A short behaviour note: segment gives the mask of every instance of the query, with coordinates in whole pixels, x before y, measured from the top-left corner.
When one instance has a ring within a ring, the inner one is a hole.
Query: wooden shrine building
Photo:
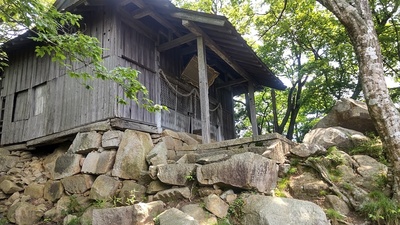
[[[118,104],[116,97],[123,97],[122,89],[114,83],[108,81],[92,80],[93,90],[87,90],[75,79],[68,76],[64,68],[52,62],[49,57],[39,58],[35,56],[34,49],[36,43],[28,39],[23,35],[14,39],[5,45],[9,56],[9,65],[2,74],[0,102],[0,133],[2,146],[16,146],[30,148],[84,131],[106,129],[135,129],[157,134],[163,128],[191,133],[201,132],[205,143],[211,139],[222,140],[235,138],[233,100],[233,96],[245,93],[249,94],[253,127],[256,131],[254,99],[254,91],[259,90],[266,86],[281,90],[286,87],[281,82],[256,55],[228,20],[224,17],[177,8],[167,0],[58,0],[54,5],[60,10],[65,10],[83,16],[82,27],[86,34],[97,37],[105,50],[103,56],[106,67],[111,68],[118,66],[132,67],[140,72],[139,81],[149,89],[149,96],[154,102],[168,107],[170,112],[150,113],[132,102],[126,105]],[[88,70],[84,67],[77,72]]]

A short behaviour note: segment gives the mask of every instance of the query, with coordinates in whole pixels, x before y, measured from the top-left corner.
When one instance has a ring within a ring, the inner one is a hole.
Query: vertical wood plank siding
[[[23,142],[102,120],[118,117],[156,126],[155,115],[138,106],[135,102],[129,101],[127,105],[117,104],[117,96],[124,97],[122,89],[113,82],[96,79],[87,82],[94,90],[87,90],[78,79],[69,77],[66,73],[66,69],[52,62],[50,57],[36,58],[33,45],[20,49],[10,54],[10,66],[5,70],[4,87],[0,97],[5,98],[3,129],[0,145],[14,144]],[[162,127],[187,132],[201,128],[199,102],[199,98],[177,96],[160,77],[157,73],[156,52],[156,42],[121,21],[113,9],[105,9],[86,13],[83,22],[86,34],[97,37],[105,50],[103,54],[105,66],[110,69],[117,66],[130,67],[140,71],[139,80],[149,91],[149,98],[155,101],[158,100],[169,106],[170,112],[161,112]],[[229,92],[219,92],[211,91],[210,97],[216,99],[222,103],[224,111],[224,121],[223,131],[225,138],[234,138],[232,99]],[[161,53],[160,59],[161,68],[178,79],[184,66],[177,48]],[[35,115],[35,105],[41,102],[35,100],[35,92],[41,88],[43,110]],[[215,138],[218,131],[216,127],[218,112],[211,112],[211,132]],[[75,63],[74,68],[79,72],[91,72],[89,68],[80,63]],[[26,96],[26,102],[18,100],[18,95]],[[215,108],[215,104],[209,108]],[[14,116],[17,120],[13,121]]]
[[[116,116],[116,98],[117,88],[114,83],[105,81],[97,80],[89,81],[89,84],[93,86],[94,90],[88,90],[76,79],[69,77],[66,73],[65,68],[60,68],[58,64],[52,63],[50,57],[36,58],[34,51],[34,46],[22,48],[16,52],[10,54],[10,65],[5,71],[4,84],[4,88],[1,94],[5,99],[6,104],[4,114],[3,131],[1,139],[1,145],[18,143],[59,132],[79,126],[102,120]],[[116,34],[114,24],[114,16],[110,13],[103,15],[101,11],[90,16],[86,17],[85,24],[87,28],[86,34],[98,37],[103,45],[108,48],[110,40],[116,39]],[[40,104],[40,102],[35,102],[35,90],[39,85],[43,88],[44,108],[42,112],[35,116],[35,104]],[[110,68],[117,63],[116,56],[105,58],[105,65]],[[83,65],[75,64],[78,72],[84,71],[90,72],[89,68],[83,67]],[[24,93],[20,96],[27,95],[26,102],[21,101],[17,101],[17,93]],[[12,121],[13,117],[20,117],[27,112],[28,116],[17,121]],[[111,54],[114,51],[108,51],[107,54]],[[104,41],[102,36],[107,36]],[[102,31],[107,29],[107,33]]]

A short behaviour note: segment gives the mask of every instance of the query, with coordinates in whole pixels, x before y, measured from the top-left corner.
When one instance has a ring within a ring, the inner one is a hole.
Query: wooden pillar
[[[162,113],[161,111],[157,111],[154,115],[155,115],[155,119],[157,130],[158,133],[162,133]],[[160,53],[155,46],[155,56],[156,60],[155,61],[155,65],[156,71],[159,71],[160,67]],[[157,72],[155,75],[156,76],[155,80],[155,84],[156,90],[161,90],[161,83],[162,75]],[[162,105],[161,102],[161,91],[159,91],[157,95],[156,93],[155,99],[155,103]],[[157,43],[159,43],[159,41],[158,39]],[[159,39],[159,35],[158,38]]]
[[[206,58],[206,51],[204,41],[202,36],[198,36],[197,39],[198,62],[199,81],[200,101],[201,112],[202,132],[202,139],[203,143],[210,143],[210,116],[209,107],[208,86],[208,82]]]
[[[253,136],[254,137],[258,135],[258,129],[256,115],[255,103],[254,94],[254,87],[252,83],[250,81],[248,85],[249,103],[250,115],[250,119],[252,124],[252,128]]]

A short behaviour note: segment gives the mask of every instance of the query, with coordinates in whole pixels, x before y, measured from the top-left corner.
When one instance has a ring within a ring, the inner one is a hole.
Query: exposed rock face
[[[72,223],[78,220],[83,224],[154,224],[153,219],[163,211],[166,203],[171,209],[161,221],[157,220],[162,224],[215,224],[223,220],[230,224],[312,224],[326,224],[326,218],[322,218],[321,209],[309,202],[268,197],[257,195],[251,198],[245,190],[267,193],[275,188],[279,163],[280,177],[289,178],[289,185],[279,193],[322,203],[327,208],[332,208],[351,218],[355,214],[349,211],[349,207],[358,209],[365,200],[369,191],[377,188],[375,177],[388,174],[386,166],[367,156],[360,155],[352,156],[333,148],[327,153],[323,147],[313,143],[305,143],[291,149],[294,144],[276,134],[225,141],[202,145],[196,145],[189,135],[168,131],[162,134],[152,134],[150,139],[148,134],[128,130],[124,132],[116,131],[103,133],[101,147],[88,152],[87,148],[81,148],[81,153],[65,153],[69,147],[69,141],[49,155],[35,154],[33,152],[0,150],[0,155],[17,157],[16,165],[0,173],[0,221],[5,214],[10,222],[23,224],[42,223],[43,218],[52,219],[52,224]],[[243,221],[230,217],[236,213],[227,214],[228,208],[247,207]],[[100,202],[102,207],[112,207],[116,204],[135,204],[131,206],[99,210],[90,198],[106,200]],[[349,139],[351,144],[356,144],[365,139],[350,134],[343,128],[337,128]],[[78,216],[64,214],[74,206],[86,209]],[[185,156],[176,163],[173,157],[165,159],[172,151],[175,157]],[[166,139],[173,149],[166,149]],[[189,204],[189,201],[202,202],[197,204]],[[238,206],[244,198],[245,204]],[[136,203],[141,201],[149,201],[149,203]],[[156,150],[158,146],[163,146],[161,150]],[[290,149],[291,155],[286,157]],[[333,175],[332,171],[341,175]],[[153,142],[158,145],[153,148]],[[301,162],[294,163],[293,159]]]
[[[6,194],[12,194],[16,192],[18,192],[24,190],[22,185],[18,184],[15,183],[9,180],[4,180],[4,181],[0,183],[0,190],[4,192]]]
[[[42,198],[43,198],[44,194],[44,186],[43,184],[31,183],[26,187],[24,191],[24,195],[28,195],[32,198],[37,198],[35,199]]]
[[[102,137],[102,144],[101,144],[104,149],[117,149],[121,141],[123,134],[123,132],[121,131],[116,130],[112,130],[104,133]]]
[[[153,146],[152,140],[149,134],[141,132],[129,130],[126,130],[123,136],[119,147],[117,153],[116,158],[112,172],[113,176],[116,176],[125,179],[132,179],[139,180],[142,170],[147,170],[146,156],[152,148]]]
[[[83,154],[88,153],[91,151],[96,150],[101,147],[101,143],[102,135],[96,132],[96,131],[92,131],[90,132],[82,133],[78,133],[72,144],[68,150],[68,153],[76,153]]]
[[[94,209],[93,212],[93,217],[92,224],[95,225],[111,225],[115,224],[122,225],[132,225],[133,223],[133,206],[123,206],[125,207],[120,207],[101,209]]]
[[[191,193],[189,188],[188,187],[184,187],[182,188],[174,188],[158,192],[154,197],[155,200],[159,200],[166,201],[182,199],[188,199],[191,197]]]
[[[363,102],[362,102],[346,98],[348,99],[342,99],[336,102],[336,104],[328,114],[315,125],[313,129],[320,128],[325,128],[338,126],[361,132],[361,133],[372,132],[377,132],[374,126],[368,111],[367,105]]]
[[[218,222],[217,217],[207,212],[198,204],[189,204],[184,206],[183,206],[181,210],[185,213],[189,215],[199,222],[200,225],[204,225],[217,224]]]
[[[64,154],[62,155],[56,159],[56,161],[54,169],[54,179],[60,179],[74,175],[79,173],[81,169],[80,164],[81,158],[82,160],[82,155],[76,154]]]
[[[164,142],[160,142],[152,149],[146,157],[146,159],[150,166],[151,165],[158,165],[167,164],[167,156],[168,150]]]
[[[301,143],[290,150],[291,153],[298,156],[305,158],[315,155],[322,155],[326,153],[326,149],[323,147],[319,145],[310,143]]]
[[[254,188],[261,192],[268,192],[275,188],[277,180],[278,168],[275,161],[266,158],[253,153],[248,152],[232,156],[229,160],[221,162],[213,163],[201,166],[198,166],[196,175],[199,183],[204,184],[214,184],[221,183],[246,189],[252,189]]]
[[[133,213],[134,223],[132,224],[139,225],[153,225],[154,223],[153,218],[156,218],[160,213],[164,211],[165,205],[162,201],[152,201],[154,202],[146,203],[140,203],[133,205],[134,209]]]
[[[95,152],[90,152],[85,159],[82,168],[82,172],[84,173],[97,174],[104,174],[111,170],[114,164],[116,153],[116,151],[110,150],[111,151]]]
[[[229,205],[222,200],[221,198],[214,194],[212,194],[207,197],[206,197],[204,201],[206,209],[215,215],[220,218],[222,218],[226,217],[227,213],[228,213]]]
[[[64,178],[61,181],[63,185],[66,192],[71,193],[83,193],[90,189],[91,188],[94,181],[94,177],[90,175],[82,174],[78,174],[80,175],[76,175]]]
[[[329,223],[324,212],[319,206],[311,202],[287,198],[282,198],[257,195],[252,195],[244,199],[245,203],[243,207],[244,215],[243,224],[260,225],[272,224],[275,225],[286,225],[290,224],[303,225],[329,225]]]
[[[38,207],[26,202],[21,202],[15,210],[15,222],[19,225],[29,225],[34,224],[40,221],[41,217],[42,217],[44,212]]]
[[[319,196],[322,191],[328,192],[329,191],[329,187],[325,182],[318,178],[313,174],[308,172],[304,172],[304,173],[296,177],[294,177],[290,180],[289,187],[292,194],[295,198],[304,198],[308,196],[310,197],[314,197]]]
[[[327,149],[332,146],[336,146],[344,150],[350,149],[360,144],[361,143],[366,142],[370,139],[364,135],[360,132],[340,127],[330,127],[328,128],[320,128],[314,129],[305,135],[303,142],[306,143],[319,145]]]
[[[337,211],[343,215],[345,215],[349,214],[350,210],[348,205],[341,199],[338,196],[334,195],[327,195],[324,204],[328,207],[326,208],[331,208]]]
[[[158,216],[159,222],[160,225],[198,225],[199,223],[194,218],[179,210],[175,208],[172,208],[165,211]]]
[[[61,198],[63,194],[64,190],[62,183],[59,181],[51,181],[51,180],[47,182],[46,183],[44,187],[44,199],[45,199],[51,202],[54,202]]]
[[[158,181],[154,181],[150,182],[147,188],[146,193],[149,194],[154,194],[160,191],[162,191],[167,189],[171,186],[165,184],[160,181],[156,180]]]
[[[183,132],[178,132],[178,134],[181,140],[188,145],[195,145],[199,144],[199,141],[198,141],[192,137],[187,133]]]
[[[146,187],[131,180],[126,180],[121,183],[123,183],[122,187],[119,192],[118,197],[122,199],[122,203],[123,201],[125,203],[128,198],[132,198],[132,196],[134,197],[136,201],[144,201],[145,199]]]
[[[65,145],[62,145],[54,150],[50,155],[46,156],[43,162],[43,166],[46,172],[46,173],[50,179],[55,179],[55,167],[57,159],[63,155],[64,155],[66,151],[67,151],[69,146]]]
[[[88,196],[92,199],[101,199],[105,200],[112,199],[112,198],[115,194],[118,188],[120,182],[114,178],[111,177],[106,175],[101,175],[96,178],[96,179],[93,184],[90,191],[90,196]]]
[[[0,172],[6,172],[17,164],[19,158],[15,156],[5,155],[0,155]]]
[[[160,180],[162,182],[167,184],[183,186],[187,184],[190,178],[191,179],[195,179],[194,176],[196,169],[196,165],[194,164],[167,164],[169,165],[164,165],[158,166],[158,171],[157,176]]]
[[[278,162],[279,163],[284,163],[286,159],[286,156],[289,152],[289,146],[285,143],[279,140],[275,140],[267,146],[266,147],[264,151],[261,155],[270,159],[272,159]]]

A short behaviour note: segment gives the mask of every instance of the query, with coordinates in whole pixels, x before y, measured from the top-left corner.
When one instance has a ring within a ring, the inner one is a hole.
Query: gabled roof
[[[196,37],[202,35],[205,41],[207,48],[207,61],[209,65],[221,68],[226,68],[225,73],[229,74],[229,80],[224,83],[219,85],[220,88],[232,86],[234,95],[244,93],[247,89],[246,82],[254,82],[256,89],[261,89],[266,86],[283,91],[286,87],[262,61],[253,50],[236,30],[226,17],[222,16],[199,12],[178,8],[172,4],[169,0],[57,0],[55,6],[57,9],[71,11],[75,13],[81,13],[81,11],[94,10],[98,7],[107,4],[119,4],[120,11],[119,12],[133,19],[148,36],[156,40],[156,36],[147,25],[150,23],[159,25],[151,28],[167,34],[172,33],[173,40],[166,41],[158,46],[158,50],[162,52],[179,46],[184,47],[187,54],[196,54],[196,44],[195,46]],[[5,44],[11,49],[13,49],[27,41],[27,34],[24,34]]]

